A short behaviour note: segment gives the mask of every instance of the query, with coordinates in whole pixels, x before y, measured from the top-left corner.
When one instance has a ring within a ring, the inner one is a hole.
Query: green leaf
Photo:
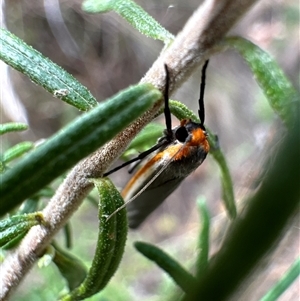
[[[25,214],[30,213],[37,211],[38,207],[38,198],[36,197],[32,197],[34,198],[28,198],[22,205],[20,209],[17,213],[21,215],[21,214]]]
[[[3,243],[2,249],[5,250],[9,250],[16,247],[21,241],[25,236],[30,228],[22,231],[19,231],[19,233],[8,239],[7,243]]]
[[[56,265],[59,270],[61,274],[67,281],[69,289],[72,290],[76,288],[85,278],[87,274],[87,270],[85,266],[81,260],[69,252],[61,248],[56,244],[55,243],[51,245],[53,246],[55,250],[55,254],[52,261]]]
[[[85,111],[89,110],[97,105],[97,101],[86,88],[82,85],[72,76],[60,67],[47,58],[17,37],[1,27],[0,32],[0,41],[1,45],[0,50],[0,59],[12,67],[29,77],[34,82],[44,88],[56,97],[74,106],[80,110]]]
[[[7,168],[3,161],[1,159],[0,162],[0,174],[5,172],[6,168]]]
[[[240,37],[229,37],[224,40],[225,46],[230,47],[238,51],[243,57],[248,64],[262,90],[269,102],[272,108],[286,124],[289,124],[291,120],[295,120],[295,116],[297,105],[300,100],[300,95],[296,90],[280,68],[277,63],[268,53],[249,41]]]
[[[125,208],[112,215],[118,208],[124,205],[124,201],[119,193],[112,183],[108,178],[103,178],[101,179],[94,179],[93,181],[99,193],[100,200],[99,207],[99,228],[97,246],[91,267],[88,272],[87,276],[80,286],[61,299],[62,301],[73,300],[81,300],[91,296],[97,293],[104,288],[115,272],[121,260],[124,250],[127,234],[127,221],[126,210]],[[112,216],[108,219],[106,218]]]
[[[206,126],[206,130],[208,134],[208,140],[210,148],[209,154],[213,156],[214,159],[217,163],[220,169],[221,176],[222,190],[222,198],[224,202],[225,207],[230,218],[233,219],[236,217],[237,213],[234,196],[233,184],[229,169],[224,155],[220,147],[217,136],[215,136]],[[199,122],[199,118],[190,110],[183,104],[177,101],[170,100],[170,107],[171,113],[175,116],[180,120],[185,118],[189,118],[195,122]]]
[[[221,178],[222,192],[222,199],[224,202],[225,207],[228,214],[231,219],[235,219],[237,215],[237,211],[235,203],[233,184],[232,180],[226,159],[219,145],[218,137],[212,134],[210,130],[206,128],[209,135],[208,139],[210,146],[210,152],[209,152],[217,163],[220,169]]]
[[[199,247],[199,253],[196,268],[197,266],[197,276],[201,275],[206,269],[208,265],[209,253],[209,240],[210,222],[210,218],[209,213],[205,200],[201,199],[197,199],[199,200],[197,201],[200,214],[202,227],[200,232]]]
[[[0,245],[1,247],[5,245],[9,242],[22,235],[27,233],[30,228],[35,225],[44,223],[43,222],[43,217],[42,213],[38,212],[37,212],[29,214],[17,215],[16,215],[6,219],[0,221]]]
[[[115,243],[115,249],[112,255],[111,261],[106,273],[105,274],[102,281],[102,285],[100,289],[104,288],[116,271],[119,265],[123,255],[125,247],[127,236],[128,230],[127,217],[127,213],[126,208],[119,210],[117,213],[116,210],[124,206],[124,201],[122,197],[119,192],[109,178],[99,180],[94,180],[95,185],[98,189],[100,200],[100,205],[104,202],[108,202],[109,200],[113,200],[115,204],[115,213],[116,224]],[[106,215],[105,211],[102,215],[103,219]],[[100,218],[100,211],[99,213],[99,220]],[[110,215],[113,213],[111,211]],[[98,228],[101,229],[101,226]]]
[[[156,39],[162,40],[167,46],[174,40],[174,36],[164,28],[155,20],[138,5],[134,1],[130,0],[85,0],[82,6],[83,10],[90,13],[99,13],[111,11],[115,11],[117,13],[121,16],[136,29],[143,34],[151,38]]]
[[[190,119],[196,122],[199,122],[199,118],[189,109],[188,108],[187,106],[180,102],[175,100],[169,100],[170,109],[172,114],[179,120],[186,119]],[[163,110],[163,108],[161,111],[162,114]]]
[[[22,131],[26,130],[28,129],[28,125],[21,123],[8,123],[4,124],[0,124],[0,135],[2,135],[9,132]],[[0,50],[1,52],[1,48]]]
[[[283,277],[279,280],[277,284],[269,290],[269,291],[264,297],[259,300],[261,301],[277,301],[281,294],[285,292],[288,288],[296,279],[300,274],[300,258],[298,258],[293,264]]]
[[[34,148],[34,143],[30,142],[21,142],[4,152],[3,157],[2,159],[4,163],[7,163],[21,156],[30,150]]]
[[[30,213],[37,211],[39,207],[39,200],[42,198],[50,199],[54,194],[54,189],[49,187],[44,187],[37,193],[31,197],[25,200],[22,204],[22,205],[17,212],[17,214],[21,214]]]
[[[155,246],[147,243],[141,242],[135,242],[134,245],[137,250],[149,259],[153,261],[169,275],[182,290],[186,292],[190,291],[192,287],[196,284],[195,278],[180,265],[177,261],[172,258],[162,250]]]
[[[2,184],[0,188],[1,199],[0,206],[0,213],[3,214],[12,209],[26,198],[31,196],[75,164],[111,139],[162,97],[160,92],[151,85],[147,84],[143,84],[128,88],[78,118],[44,143],[31,152],[5,173],[1,177]]]
[[[69,222],[67,223],[66,223],[63,229],[63,232],[65,240],[66,247],[69,249],[72,247],[72,235],[71,226]]]
[[[145,151],[151,147],[156,143],[158,138],[161,137],[164,129],[165,128],[161,125],[156,123],[150,123],[134,138],[125,152],[122,156],[125,159],[132,155],[136,155],[137,153]]]
[[[31,223],[36,224],[37,221],[40,225],[41,224],[43,220],[43,216],[41,212],[36,212],[34,213],[19,215],[15,215],[9,218],[1,220],[0,223],[0,230],[1,232],[7,229],[18,225],[22,223]]]

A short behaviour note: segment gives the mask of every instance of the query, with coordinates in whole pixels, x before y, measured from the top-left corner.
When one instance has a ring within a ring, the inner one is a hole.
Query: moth
[[[169,106],[169,88],[170,74],[168,66],[164,64],[166,75],[166,83],[164,97],[164,112],[166,128],[163,132],[163,136],[159,138],[156,144],[148,150],[141,153],[136,157],[115,168],[104,174],[106,176],[134,162],[137,169],[121,193],[127,207],[129,228],[138,228],[144,221],[180,184],[183,180],[202,164],[206,157],[210,148],[204,123],[205,119],[204,96],[206,72],[208,61],[206,61],[202,69],[198,114],[200,121],[199,123],[186,118],[180,121],[180,125],[172,128],[171,112]]]

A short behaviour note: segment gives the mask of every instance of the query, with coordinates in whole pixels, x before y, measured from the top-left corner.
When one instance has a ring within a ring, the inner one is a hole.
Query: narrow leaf
[[[2,135],[9,132],[22,131],[26,130],[28,129],[28,125],[21,123],[8,123],[4,124],[0,124],[0,135]]]
[[[38,210],[38,198],[34,197],[33,198],[29,198],[23,203],[18,212],[18,214],[23,215],[21,214],[26,214],[34,212]]]
[[[276,301],[288,288],[300,275],[300,258],[298,258],[286,273],[278,282],[275,286],[271,288],[269,292],[262,298],[261,297],[260,301]]]
[[[0,160],[0,174],[5,172],[6,168],[6,166],[2,160]]]
[[[189,292],[196,282],[195,278],[188,272],[175,260],[163,251],[157,247],[153,245],[147,243],[141,242],[135,242],[134,247],[141,253],[146,257],[154,262],[168,274],[183,291]]]
[[[71,249],[72,247],[72,235],[71,226],[69,222],[64,226],[63,231],[65,239],[66,248]]]
[[[9,242],[19,237],[23,237],[28,231],[32,226],[43,223],[43,217],[41,213],[37,212],[35,213],[21,215],[17,215],[0,221],[0,245],[1,247],[5,245]]]
[[[185,119],[187,118],[192,120],[196,122],[199,122],[199,117],[194,114],[187,106],[179,101],[173,100],[169,100],[170,109],[172,114],[179,120]],[[162,114],[163,110],[163,108],[161,111]]]
[[[102,280],[102,283],[99,289],[103,289],[110,280],[116,271],[121,261],[124,252],[127,236],[128,231],[127,218],[127,212],[125,208],[115,213],[116,217],[116,223],[115,244],[115,248],[113,253],[110,264]],[[109,178],[98,180],[94,180],[95,185],[99,191],[100,203],[105,202],[109,199],[113,200],[115,204],[115,210],[116,210],[124,205],[124,201],[119,192]],[[101,216],[105,217],[105,214]]]
[[[166,45],[170,44],[174,40],[174,36],[164,28],[138,5],[134,1],[130,0],[86,0],[83,4],[83,10],[90,13],[99,13],[103,12],[114,11],[121,16],[136,29],[143,34],[151,38],[156,39],[162,40]]]
[[[2,249],[5,250],[9,250],[17,246],[20,242],[25,236],[30,228],[26,227],[26,228],[28,228],[23,231],[18,231],[20,232],[9,239],[7,239],[6,243],[3,243]]]
[[[125,152],[122,156],[122,157],[126,159],[127,158],[131,155],[135,155],[140,152],[142,152],[148,149],[153,146],[156,142],[158,138],[162,136],[164,128],[162,125],[154,123],[150,123],[134,138]]]
[[[43,216],[41,212],[34,212],[34,213],[18,215],[15,215],[6,219],[0,220],[0,231],[4,231],[6,229],[17,225],[21,223],[34,223],[39,222],[37,223],[42,223],[43,219]]]
[[[208,265],[209,253],[209,240],[210,222],[210,218],[208,209],[204,200],[202,199],[198,199],[198,201],[197,201],[201,219],[201,225],[202,225],[200,233],[199,246],[199,253],[196,268],[197,266],[197,276],[201,275],[204,272]]]
[[[119,132],[127,126],[135,119],[149,108],[153,104],[161,98],[161,93],[152,86],[148,84],[145,84],[131,87],[121,92],[114,97],[101,104],[77,119],[20,160],[16,165],[1,176],[2,184],[0,188],[1,199],[0,208],[0,213],[4,214],[13,208],[25,199],[31,196],[75,164],[111,139]]]
[[[274,111],[278,114],[283,121],[288,125],[291,120],[295,120],[295,112],[297,107],[296,103],[300,101],[300,96],[296,90],[280,68],[277,63],[268,53],[249,41],[240,37],[231,37],[225,39],[224,44],[238,51],[243,57],[248,64],[256,79]]]
[[[206,129],[209,135],[208,140],[211,148],[210,153],[214,159],[217,163],[220,169],[222,189],[222,199],[224,202],[225,207],[228,214],[231,219],[235,219],[237,215],[237,211],[235,203],[233,184],[231,176],[225,156],[220,147],[217,135],[213,135],[209,129]]]
[[[80,286],[61,299],[62,301],[71,300],[81,300],[91,296],[103,289],[115,272],[121,260],[124,249],[127,233],[127,224],[126,209],[121,210],[114,215],[108,220],[107,219],[115,210],[124,204],[124,202],[120,194],[107,177],[103,179],[94,179],[93,181],[99,193],[100,200],[99,207],[99,228],[97,246],[91,267],[88,272],[87,276]]]
[[[55,252],[54,256],[52,260],[59,270],[61,274],[67,281],[69,289],[72,290],[76,288],[85,278],[87,274],[87,270],[85,266],[81,260],[69,252],[61,248],[56,244],[51,245],[55,248]]]
[[[82,85],[72,76],[63,69],[57,65],[17,37],[5,29],[1,28],[0,31],[0,41],[1,45],[0,50],[0,59],[15,69],[26,75],[34,82],[44,88],[56,97],[74,106],[80,110],[85,111],[89,110],[97,105],[97,101],[86,88]]]
[[[19,144],[15,145],[3,153],[3,162],[6,163],[7,163],[21,156],[30,150],[34,148],[34,143],[24,141],[26,142],[17,143]]]

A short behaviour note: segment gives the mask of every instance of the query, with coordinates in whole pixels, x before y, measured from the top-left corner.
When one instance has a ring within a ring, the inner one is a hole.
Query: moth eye
[[[186,141],[186,140],[189,135],[186,128],[182,126],[183,127],[180,127],[176,130],[175,135],[176,139],[180,142],[182,142],[182,143]]]

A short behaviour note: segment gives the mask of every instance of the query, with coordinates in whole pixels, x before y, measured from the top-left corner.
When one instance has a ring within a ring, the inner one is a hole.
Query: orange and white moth
[[[208,62],[206,61],[202,69],[202,74],[198,112],[200,123],[187,119],[181,120],[180,125],[172,129],[171,120],[171,115],[169,107],[169,71],[167,65],[165,65],[166,77],[166,85],[164,97],[165,103],[164,113],[166,122],[166,128],[163,133],[162,137],[158,139],[157,143],[147,151],[104,174],[106,176],[133,162],[137,162],[138,168],[121,193],[127,206],[129,227],[136,228],[172,193],[180,184],[184,179],[202,164],[206,157],[210,147],[207,139],[207,135],[204,124],[205,118],[204,99],[205,75]]]

